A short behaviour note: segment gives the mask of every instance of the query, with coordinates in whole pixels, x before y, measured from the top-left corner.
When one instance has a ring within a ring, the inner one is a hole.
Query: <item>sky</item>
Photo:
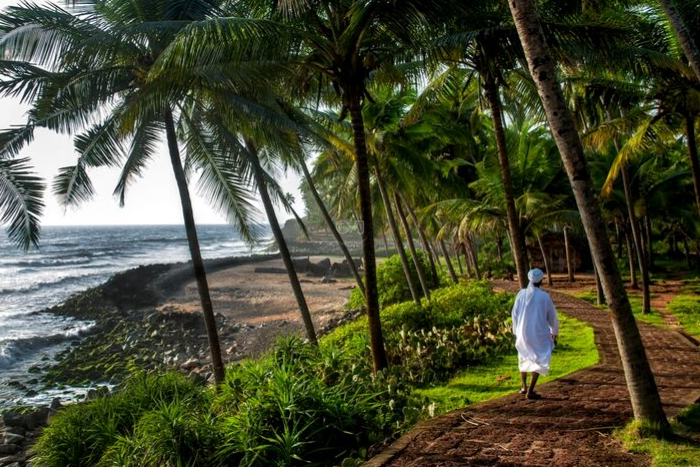
[[[112,194],[119,176],[119,168],[93,169],[89,172],[96,194],[92,200],[75,209],[65,210],[50,192],[50,186],[59,168],[74,165],[77,158],[71,137],[42,129],[36,132],[34,141],[21,152],[19,157],[30,157],[36,173],[43,178],[49,187],[45,195],[46,206],[41,225],[102,225],[179,224],[183,222],[179,198],[165,143],[161,143],[160,149],[139,180],[128,189],[125,206],[120,209],[118,201]],[[0,130],[25,123],[27,107],[16,99],[0,97]],[[222,224],[226,222],[225,217],[210,208],[208,202],[197,194],[196,186],[193,182],[190,187],[196,222],[200,224]],[[303,213],[305,208],[298,188],[300,180],[296,174],[289,173],[277,178],[284,190],[294,196],[296,212]],[[20,4],[19,0],[0,0],[0,7]],[[257,194],[254,198],[260,207],[261,215],[259,220],[267,222],[262,213],[262,205]],[[277,211],[281,222],[290,217],[282,210]],[[38,4],[49,3],[45,0],[34,0]],[[62,4],[60,0],[54,3]]]

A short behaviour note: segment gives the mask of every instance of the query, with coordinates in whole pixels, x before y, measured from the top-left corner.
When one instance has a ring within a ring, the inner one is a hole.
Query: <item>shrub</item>
[[[492,317],[507,319],[513,302],[512,294],[504,293],[495,294],[487,281],[480,282],[472,281],[438,289],[433,292],[428,308],[430,316],[430,326],[445,327],[451,327],[460,325],[470,318],[475,316]]]
[[[321,466],[332,465],[360,452],[361,448],[386,437],[384,430],[390,393],[374,378],[366,355],[350,354],[336,347],[326,346],[320,351],[303,344],[298,338],[279,340],[270,354],[265,358],[229,369],[225,382],[214,404],[214,411],[221,414],[221,430],[223,445],[219,455],[221,463],[250,466],[289,466],[300,465]]]
[[[99,398],[89,403],[72,405],[58,413],[44,431],[34,448],[35,454],[34,465],[38,467],[85,467],[98,465],[108,448],[122,437],[131,436],[136,425],[144,413],[165,403],[176,403],[190,410],[195,410],[202,403],[203,389],[191,380],[177,374],[169,373],[164,375],[153,375],[137,374],[127,380],[119,393]]]
[[[377,285],[379,293],[379,303],[381,307],[409,300],[412,298],[410,292],[400,259],[399,255],[393,255],[377,266]],[[435,277],[432,273],[427,255],[422,252],[418,252],[419,259],[425,273],[429,288],[433,288],[439,286],[439,277]],[[362,308],[365,303],[364,297],[358,289],[353,289],[347,306],[352,309]],[[409,254],[408,259],[409,267],[414,278],[416,286],[419,286],[417,273],[411,256]]]

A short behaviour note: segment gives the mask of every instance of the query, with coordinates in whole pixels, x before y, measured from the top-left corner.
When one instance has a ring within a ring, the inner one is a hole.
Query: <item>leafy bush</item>
[[[425,384],[445,377],[455,370],[503,352],[512,347],[512,335],[508,323],[513,296],[507,293],[494,293],[487,281],[458,284],[434,290],[430,303],[424,300],[421,307],[410,301],[386,307],[381,311],[382,325],[388,354],[392,365],[400,367],[401,377],[411,384]],[[367,320],[363,319],[337,329],[324,339],[336,345],[341,344],[346,348],[351,346],[356,351],[368,347]]]
[[[510,328],[502,318],[486,318],[476,317],[471,322],[458,327],[448,328],[434,328],[430,330],[421,329],[420,331],[404,329],[397,335],[393,335],[389,346],[393,364],[401,365],[406,378],[413,383],[428,383],[443,379],[466,365],[482,361],[489,357],[512,347],[512,337]]]
[[[429,304],[430,326],[449,327],[461,325],[469,318],[478,316],[487,317],[495,317],[506,320],[513,303],[513,295],[506,293],[495,294],[487,281],[478,282],[474,281],[468,283],[464,283],[438,289],[433,292]]]
[[[399,255],[393,255],[377,266],[377,286],[379,293],[379,303],[381,307],[409,300],[412,298],[410,292],[409,286],[405,276]],[[419,260],[425,273],[429,288],[433,288],[439,286],[439,277],[435,277],[432,273],[427,255],[422,252],[418,252]],[[364,297],[358,289],[353,289],[347,306],[351,309],[355,309],[363,307],[365,303]],[[411,256],[409,254],[408,261],[410,270],[415,282],[416,286],[419,286],[417,273]]]
[[[34,448],[35,452],[34,465],[38,467],[84,467],[99,465],[105,453],[118,438],[132,436],[135,427],[145,413],[164,404],[176,404],[190,411],[198,412],[203,400],[203,388],[181,375],[170,373],[165,375],[153,375],[137,374],[126,381],[121,391],[113,395],[99,398],[89,403],[72,405],[63,410],[53,418],[51,423],[44,431]]]
[[[220,461],[227,464],[250,466],[289,466],[300,465],[321,466],[332,465],[360,452],[362,448],[387,437],[386,426],[395,416],[388,407],[393,393],[374,376],[367,357],[326,345],[320,350],[309,347],[296,338],[279,340],[272,353],[265,358],[230,368],[220,394],[214,402],[213,411],[222,414],[221,431],[224,443],[220,452]]]

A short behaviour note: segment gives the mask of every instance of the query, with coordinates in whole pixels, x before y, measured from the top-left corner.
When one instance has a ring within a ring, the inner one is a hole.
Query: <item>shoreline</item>
[[[24,380],[15,382],[15,388],[29,397],[50,393],[52,389],[89,388],[86,397],[117,385],[133,370],[149,371],[177,370],[206,382],[210,378],[208,345],[201,312],[192,301],[191,286],[194,280],[190,262],[143,265],[115,274],[102,284],[71,296],[63,303],[38,312],[70,317],[95,323],[87,332],[43,364],[31,367]],[[282,263],[277,253],[222,258],[204,261],[210,285],[224,361],[230,363],[262,352],[279,335],[301,332],[301,325],[286,274],[256,273],[256,265]],[[319,278],[309,279],[300,274],[302,286],[317,306],[311,308],[319,334],[358,313],[345,311],[344,305],[353,281],[340,279],[334,284],[320,284]],[[50,404],[52,397],[47,396],[36,406]],[[257,320],[251,318],[251,312],[260,314]]]

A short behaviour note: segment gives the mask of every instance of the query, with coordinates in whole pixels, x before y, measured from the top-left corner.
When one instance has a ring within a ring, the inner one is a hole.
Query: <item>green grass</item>
[[[642,314],[642,308],[643,300],[641,295],[633,294],[628,294],[628,296],[633,313],[636,319],[643,322],[661,327],[668,328],[663,316],[656,308],[651,308],[650,313],[646,314]],[[596,305],[597,298],[595,290],[590,290],[573,295],[576,296],[575,297],[586,301],[601,309],[608,309],[607,305]]]
[[[513,354],[490,359],[485,362],[462,371],[443,385],[413,390],[413,396],[434,404],[436,414],[503,396],[520,389],[517,355]],[[599,359],[598,352],[594,342],[593,328],[580,321],[560,314],[561,327],[559,345],[554,351],[550,374],[546,377],[539,380],[543,382],[553,380],[597,363]]]
[[[685,331],[697,338],[700,339],[700,295],[678,295],[667,305],[666,309],[676,317]]]
[[[684,410],[672,424],[674,436],[669,439],[661,439],[644,435],[645,430],[636,422],[632,422],[623,429],[616,431],[615,436],[622,441],[627,449],[634,453],[643,453],[652,457],[652,467],[679,467],[683,466],[694,467],[700,466],[700,405],[694,404]]]
[[[633,313],[636,319],[643,322],[661,327],[667,328],[668,326],[660,312],[656,308],[651,308],[650,313],[644,315],[642,312],[643,299],[641,295],[633,294],[628,294]],[[652,298],[655,295],[651,294]]]

